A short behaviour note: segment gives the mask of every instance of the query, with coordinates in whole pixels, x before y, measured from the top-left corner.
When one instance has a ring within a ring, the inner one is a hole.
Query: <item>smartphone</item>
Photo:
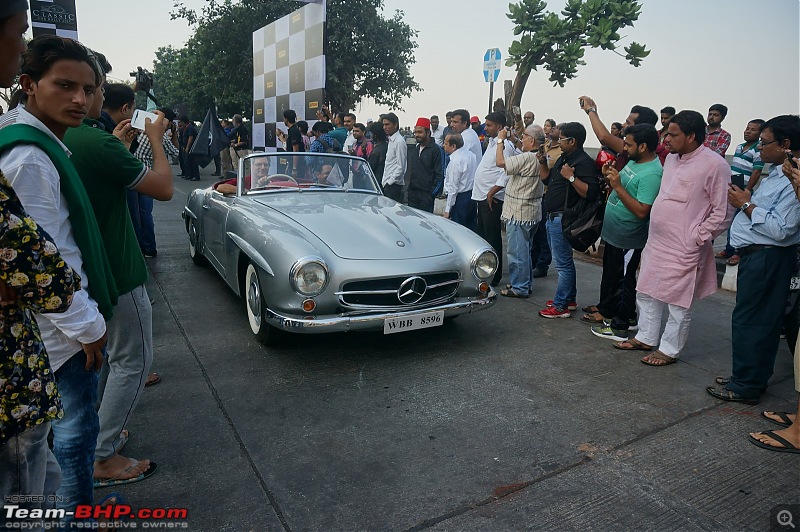
[[[582,110],[584,106],[584,101],[581,97],[581,99],[579,99],[579,105]]]
[[[731,183],[737,186],[738,188],[743,190],[745,187],[745,181],[744,177],[746,177],[742,174],[733,174],[731,177]]]
[[[790,165],[794,168],[798,168],[798,164],[794,161],[794,156],[792,152],[787,152],[786,155]]]
[[[145,119],[149,118],[151,122],[155,122],[158,118],[157,114],[135,109],[131,121],[131,127],[135,129],[144,130],[145,128]]]

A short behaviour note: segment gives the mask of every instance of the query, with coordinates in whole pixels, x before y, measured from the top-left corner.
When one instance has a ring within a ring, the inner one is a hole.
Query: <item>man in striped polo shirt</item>
[[[761,119],[754,119],[749,122],[744,132],[744,138],[745,142],[737,146],[731,164],[732,182],[740,181],[745,184],[746,190],[752,193],[755,186],[759,181],[764,164],[760,157],[760,151],[758,142],[759,136],[764,127],[765,121]],[[717,253],[717,258],[728,258],[728,265],[738,265],[739,257],[728,242],[724,251]]]

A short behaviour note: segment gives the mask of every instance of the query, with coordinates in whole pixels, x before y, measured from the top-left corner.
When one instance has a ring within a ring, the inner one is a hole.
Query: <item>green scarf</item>
[[[88,293],[97,304],[106,321],[110,320],[119,295],[113,277],[94,213],[81,180],[63,148],[45,133],[34,127],[26,124],[13,124],[0,129],[0,153],[21,144],[34,144],[47,154],[59,173],[60,178],[61,192],[66,199],[69,211],[69,220],[74,238],[81,253],[84,269],[88,277]]]

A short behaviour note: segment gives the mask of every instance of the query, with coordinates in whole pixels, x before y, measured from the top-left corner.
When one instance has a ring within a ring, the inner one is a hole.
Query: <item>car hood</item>
[[[447,236],[440,228],[426,219],[427,214],[398,203],[386,197],[364,193],[320,191],[270,193],[259,197],[255,201],[279,212],[318,237],[337,256],[347,259],[363,259],[400,260],[438,256],[452,253],[453,249]]]

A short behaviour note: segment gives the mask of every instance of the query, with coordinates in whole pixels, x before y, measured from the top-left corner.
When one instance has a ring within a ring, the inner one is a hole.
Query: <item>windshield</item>
[[[338,190],[356,190],[376,193],[380,190],[369,166],[363,159],[341,155],[313,153],[280,153],[253,154],[244,160],[244,174],[238,177],[243,183],[243,193],[292,189],[319,189],[326,188]]]

